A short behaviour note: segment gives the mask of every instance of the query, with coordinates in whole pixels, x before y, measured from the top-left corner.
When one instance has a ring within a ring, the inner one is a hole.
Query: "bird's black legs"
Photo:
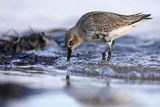
[[[113,40],[111,45],[113,46],[115,43],[115,41]]]
[[[112,46],[114,43],[114,41],[112,41],[108,43],[109,47],[109,48],[102,53],[102,60],[106,60],[106,54],[108,54],[107,59],[107,61],[109,61],[111,57],[112,51]]]
[[[102,60],[106,60],[106,52],[105,50],[102,54]]]
[[[107,61],[109,61],[112,53],[112,50],[110,46],[108,53]]]
[[[107,59],[107,61],[109,61],[111,57],[112,51],[111,46],[110,48],[102,53],[102,60],[106,60],[106,54],[108,54]]]

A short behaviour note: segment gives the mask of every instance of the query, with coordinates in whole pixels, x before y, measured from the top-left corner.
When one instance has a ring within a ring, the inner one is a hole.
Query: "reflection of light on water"
[[[35,96],[30,97],[23,99],[19,102],[20,101],[16,102],[15,100],[15,102],[10,104],[8,107],[54,107],[52,106],[57,107],[80,107],[79,104],[74,101],[74,99],[73,99],[67,95],[66,95],[63,93],[55,94],[57,93],[46,93],[44,94],[43,94]]]
[[[56,81],[60,86],[58,89],[55,87],[50,88],[48,92],[42,93],[38,95],[34,95],[18,100],[12,100],[9,102],[7,107],[54,107],[52,106],[59,107],[106,107],[104,106],[113,107],[155,107],[160,104],[159,99],[160,94],[159,91],[160,87],[157,85],[152,85],[155,83],[149,85],[145,83],[137,84],[139,83],[134,82],[130,84],[129,82],[127,83],[122,80],[117,80],[111,79],[109,87],[105,86],[107,81],[103,79],[99,79],[83,77],[76,77],[72,76],[69,84],[63,79],[56,79],[54,82],[54,86]],[[39,88],[49,87],[50,86],[44,84],[48,84],[46,80]],[[37,84],[36,82],[32,83],[33,84]],[[53,90],[56,88],[56,91]],[[54,76],[51,78],[55,78]]]
[[[142,107],[158,107],[156,106],[160,104],[159,99],[160,93],[158,92],[153,92],[155,91],[149,92],[144,89],[145,90],[141,91],[136,89],[136,91],[134,91],[130,94],[135,98],[133,99],[136,99],[139,104],[142,105],[144,106]],[[138,99],[142,99],[140,100],[138,100]],[[157,90],[159,90],[158,88]]]

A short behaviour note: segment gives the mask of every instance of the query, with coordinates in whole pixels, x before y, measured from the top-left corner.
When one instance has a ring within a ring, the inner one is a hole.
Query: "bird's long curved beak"
[[[69,48],[68,48],[67,61],[70,61],[71,56],[72,52],[73,51]]]

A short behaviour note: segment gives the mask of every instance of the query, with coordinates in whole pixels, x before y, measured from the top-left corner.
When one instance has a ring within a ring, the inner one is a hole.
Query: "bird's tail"
[[[133,24],[139,22],[142,20],[148,20],[153,18],[149,16],[151,16],[151,14],[145,14],[139,13],[137,14],[136,14],[128,16],[129,20],[130,18],[131,24]]]

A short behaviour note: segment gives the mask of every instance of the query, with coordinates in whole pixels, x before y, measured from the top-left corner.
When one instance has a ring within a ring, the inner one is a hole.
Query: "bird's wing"
[[[123,16],[128,20],[129,20],[130,24],[131,25],[136,23],[142,20],[144,20],[153,19],[149,16],[151,16],[151,14],[145,14],[139,13],[137,14],[131,15],[125,16],[127,15]]]
[[[80,18],[80,19],[77,23],[76,25],[79,26],[79,24],[82,30],[87,32],[88,31],[96,31],[105,32],[109,32],[111,31],[119,28],[122,27],[136,23],[144,19],[151,19],[149,18],[150,14],[142,14],[140,13],[132,15],[122,15],[114,13],[104,12],[93,12],[86,14]]]

